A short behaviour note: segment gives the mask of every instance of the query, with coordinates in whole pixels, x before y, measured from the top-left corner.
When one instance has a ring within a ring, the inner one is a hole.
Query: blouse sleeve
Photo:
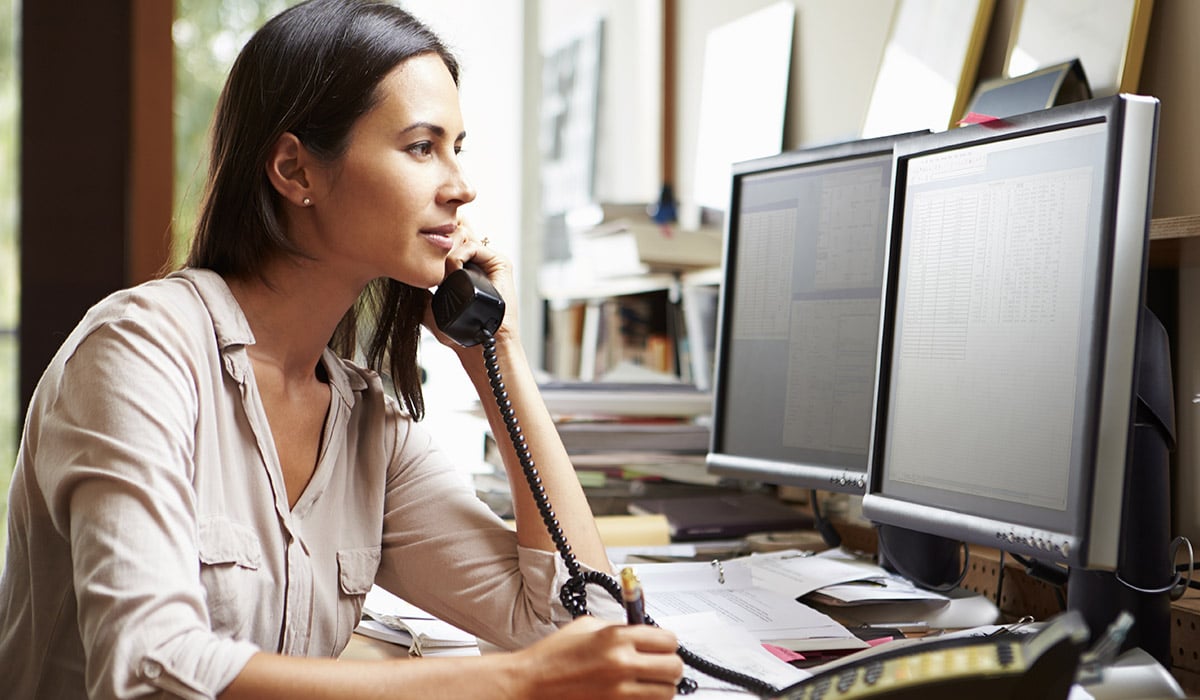
[[[196,503],[190,483],[197,400],[184,339],[169,327],[151,329],[125,318],[97,327],[65,361],[57,386],[46,389],[50,406],[40,415],[35,472],[56,530],[70,542],[80,637],[86,653],[86,682],[91,697],[132,697],[156,690],[186,698],[213,697],[234,678],[257,648],[251,644],[216,637],[211,631],[199,576]]]
[[[558,600],[558,590],[568,577],[558,554],[518,546],[515,532],[480,500],[459,471],[455,469],[421,426],[401,417],[392,403],[392,417],[397,423],[397,440],[386,484],[382,560],[376,582],[405,600],[502,648],[525,647],[571,619]],[[589,611],[607,619],[622,619],[621,609],[602,588],[588,586]]]

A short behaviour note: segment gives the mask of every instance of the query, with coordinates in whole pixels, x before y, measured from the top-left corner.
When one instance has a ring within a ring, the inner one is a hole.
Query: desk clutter
[[[666,550],[660,546],[613,548],[609,554],[617,566],[631,568],[640,582],[648,615],[659,625],[676,633],[682,645],[712,662],[746,673],[786,692],[777,697],[809,698],[806,679],[836,677],[844,671],[879,666],[899,680],[940,661],[978,665],[980,644],[1025,645],[997,652],[1004,659],[1009,653],[1033,675],[1037,656],[1048,652],[1031,641],[1039,631],[1064,639],[1078,626],[1056,618],[1043,623],[998,624],[999,610],[982,596],[965,596],[972,611],[953,620],[946,615],[965,597],[925,591],[873,563],[870,557],[841,548],[823,551],[787,550],[703,561],[686,558],[697,553],[697,544],[673,544],[676,561],[659,561]],[[1079,700],[1094,698],[1184,698],[1176,682],[1154,662],[1125,656],[1089,666],[1080,638],[1072,642],[1073,655],[1056,655],[1052,670],[1038,665],[1039,683],[1071,684],[1070,694],[1031,695]],[[369,593],[358,633],[407,648],[412,656],[476,655],[482,652],[473,636],[438,619],[377,587]],[[758,697],[751,693],[689,668],[686,673],[698,683],[697,698]],[[981,677],[1019,685],[1009,664],[1000,664],[968,680],[976,684]],[[855,615],[877,622],[846,624]],[[952,623],[957,631],[941,631]]]

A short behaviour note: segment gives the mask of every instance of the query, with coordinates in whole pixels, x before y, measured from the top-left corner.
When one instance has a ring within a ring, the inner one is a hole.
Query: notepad
[[[630,513],[642,515],[661,514],[667,518],[672,541],[685,541],[739,537],[758,532],[809,529],[813,527],[812,516],[802,511],[791,507],[769,495],[757,493],[729,494],[638,500],[627,506]]]
[[[477,640],[475,636],[439,619],[376,585],[367,594],[363,609],[363,619],[356,631],[373,638],[408,646],[411,654],[415,656],[424,656],[446,653],[457,655],[478,653]]]

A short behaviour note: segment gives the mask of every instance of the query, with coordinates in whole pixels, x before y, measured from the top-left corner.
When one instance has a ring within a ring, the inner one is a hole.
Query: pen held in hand
[[[622,590],[622,597],[626,613],[627,623],[633,625],[645,623],[645,610],[643,592],[639,581],[631,567],[626,567],[621,570],[620,575]]]

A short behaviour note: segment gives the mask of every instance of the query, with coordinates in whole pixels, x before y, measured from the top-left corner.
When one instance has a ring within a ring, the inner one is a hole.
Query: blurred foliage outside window
[[[175,129],[175,220],[173,225],[175,262],[185,259],[202,197],[208,165],[208,139],[212,116],[226,77],[239,51],[255,30],[276,14],[300,0],[176,0],[172,31],[175,48],[175,84],[174,107]]]
[[[18,54],[19,0],[0,0],[0,569],[6,544],[7,496],[16,454],[18,438],[19,385],[17,364],[19,300],[19,265],[17,231],[18,212],[19,138],[19,91]]]

